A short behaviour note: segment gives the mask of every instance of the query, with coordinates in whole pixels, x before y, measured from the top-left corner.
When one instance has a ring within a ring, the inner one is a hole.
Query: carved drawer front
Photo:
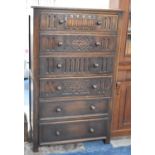
[[[52,52],[77,52],[81,51],[86,52],[111,52],[116,50],[116,44],[117,36],[96,36],[78,35],[40,35],[40,51],[41,53]]]
[[[73,140],[79,139],[101,137],[105,136],[107,132],[107,124],[108,120],[104,119],[98,119],[100,120],[95,119],[92,121],[88,120],[78,121],[74,121],[71,123],[66,122],[62,123],[52,124],[40,124],[40,133],[39,137],[41,145],[43,143],[44,143],[60,141],[66,140],[70,140],[75,139]]]
[[[94,95],[111,96],[112,80],[112,78],[110,77],[102,77],[98,78],[77,78],[71,79],[73,78],[67,79],[47,79],[49,80],[41,79],[40,82],[40,97],[46,97],[69,96],[77,96]]]
[[[112,56],[108,56],[106,57],[92,57],[94,58],[88,57],[41,57],[40,60],[40,75],[49,75],[54,73],[55,74],[60,74],[77,73],[85,73],[83,72],[90,73],[112,73],[113,69],[113,58]]]
[[[40,108],[39,106],[40,111],[39,115],[40,119],[43,119],[49,117],[58,117],[71,116],[82,115],[99,114],[103,114],[108,115],[108,110],[110,99],[102,99],[98,100],[92,99],[94,100],[81,100],[65,101],[55,102],[57,101],[44,102],[40,102]]]
[[[101,32],[110,31],[114,32],[117,31],[118,15],[103,15],[103,13],[101,14],[91,14],[90,12],[86,14],[78,13],[59,13],[59,14],[52,12],[48,11],[50,12],[41,12],[40,15],[40,30],[44,30],[61,31],[93,31],[91,32],[96,31]]]

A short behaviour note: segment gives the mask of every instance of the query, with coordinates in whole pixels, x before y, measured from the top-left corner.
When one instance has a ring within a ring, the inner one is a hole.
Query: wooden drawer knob
[[[61,108],[57,108],[56,111],[57,112],[61,112],[63,110]]]
[[[96,131],[92,128],[89,129],[90,133],[94,133]]]
[[[60,136],[60,132],[58,131],[56,131],[56,136]]]
[[[57,86],[57,90],[62,90],[62,87],[61,86]]]
[[[95,89],[97,88],[97,85],[92,85],[92,88]]]
[[[102,23],[102,21],[97,21],[97,25],[101,25]]]
[[[58,41],[58,46],[62,46],[63,44],[64,43],[60,41],[59,43]]]
[[[59,22],[59,24],[63,24],[65,21],[62,19],[60,19]]]
[[[57,64],[57,68],[62,68],[62,64]]]
[[[99,67],[99,64],[96,63],[92,65],[96,68]]]
[[[102,44],[100,42],[96,42],[95,44],[96,46],[100,46]]]
[[[90,108],[91,110],[95,110],[97,108],[93,105],[91,105]]]

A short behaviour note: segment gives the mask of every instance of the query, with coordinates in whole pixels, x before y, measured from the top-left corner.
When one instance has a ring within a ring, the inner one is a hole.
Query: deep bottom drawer
[[[104,137],[107,135],[108,125],[108,121],[109,121],[106,117],[105,119],[101,118],[103,119],[95,119],[79,121],[68,122],[49,124],[40,124],[40,134],[39,138],[40,144],[52,142],[58,141],[73,140],[80,139],[100,137]]]

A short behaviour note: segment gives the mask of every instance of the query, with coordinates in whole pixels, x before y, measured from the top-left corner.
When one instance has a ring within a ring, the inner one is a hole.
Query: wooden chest
[[[33,101],[33,135],[34,151],[37,151],[38,145],[43,145],[58,144],[102,139],[109,144],[110,136],[111,112],[112,106],[116,71],[117,52],[119,45],[119,18],[121,14],[121,11],[117,10],[70,9],[56,8],[34,7],[33,40],[32,65],[32,83],[33,91],[32,95]]]

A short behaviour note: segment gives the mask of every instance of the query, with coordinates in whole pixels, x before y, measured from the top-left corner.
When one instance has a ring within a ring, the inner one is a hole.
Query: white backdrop
[[[69,7],[78,8],[92,8],[101,9],[105,9],[109,8],[109,0],[27,0],[27,2],[31,5],[47,6],[62,7],[67,7],[71,8]]]

